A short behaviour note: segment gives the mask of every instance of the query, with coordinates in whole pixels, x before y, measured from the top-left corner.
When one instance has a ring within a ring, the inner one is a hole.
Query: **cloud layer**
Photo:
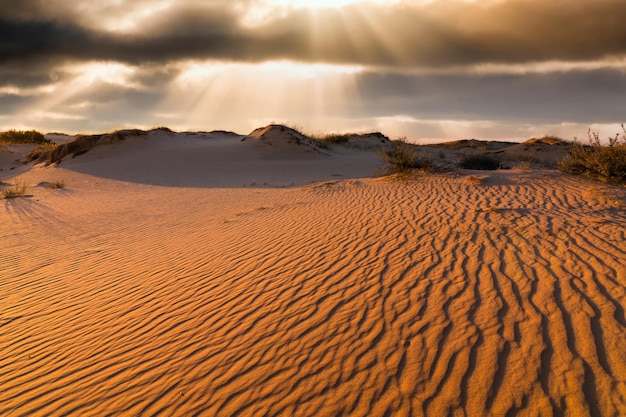
[[[124,123],[112,103],[145,123],[157,103],[173,114],[173,107],[162,104],[168,98],[163,86],[173,86],[188,62],[255,63],[282,60],[311,64],[318,63],[359,66],[362,70],[350,80],[353,96],[343,98],[350,103],[342,117],[357,120],[408,115],[415,118],[518,121],[545,123],[615,123],[623,116],[626,58],[626,3],[622,0],[573,0],[401,1],[389,3],[357,3],[337,8],[309,8],[272,5],[271,0],[159,1],[152,0],[83,2],[64,0],[23,0],[19,2],[0,2],[0,116],[0,127],[10,115],[23,115],[40,105],[46,94],[58,94],[65,87],[65,100],[54,102],[55,112],[80,115],[69,126],[96,127],[86,121],[95,117]],[[92,62],[117,63],[130,69],[123,82],[110,82],[107,74],[90,83],[76,83],[80,75],[73,69]],[[96,117],[75,103],[94,103],[97,96],[103,111]],[[533,65],[546,63],[548,69],[534,70]],[[51,115],[49,99],[44,111]]]
[[[521,63],[548,60],[594,60],[626,53],[626,3],[621,0],[510,0],[506,1],[469,3],[460,1],[429,3],[406,2],[390,6],[378,4],[355,4],[337,9],[282,9],[249,27],[246,21],[256,8],[262,10],[261,3],[247,1],[211,2],[209,6],[195,2],[177,2],[170,6],[156,7],[153,13],[136,13],[141,7],[150,8],[150,2],[123,2],[116,7],[85,8],[74,2],[57,1],[54,7],[43,1],[26,1],[0,6],[0,56],[3,62],[14,60],[85,59],[113,60],[127,63],[166,62],[177,59],[213,59],[243,61],[260,61],[274,59],[289,59],[298,61],[385,66],[432,67],[486,63]]]

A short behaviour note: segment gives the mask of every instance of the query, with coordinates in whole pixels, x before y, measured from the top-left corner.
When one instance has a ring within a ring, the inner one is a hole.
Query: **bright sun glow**
[[[398,0],[266,0],[270,5],[291,7],[296,8],[306,8],[310,9],[329,8],[340,8],[354,4],[365,3],[370,3],[388,4],[401,2]]]
[[[132,76],[135,71],[132,67],[123,64],[110,62],[85,63],[71,69],[78,76],[74,79],[77,84],[90,85],[96,82],[105,82],[111,84],[126,86],[130,85],[128,79]]]
[[[177,103],[180,111],[188,117],[184,122],[187,126],[220,125],[224,123],[238,123],[242,120],[251,120],[251,124],[262,124],[271,121],[279,122],[283,120],[293,123],[309,123],[314,126],[317,121],[344,111],[356,101],[355,77],[364,69],[357,66],[340,66],[324,64],[305,64],[286,61],[275,61],[257,64],[210,62],[189,62],[180,68],[181,73],[169,88],[169,96],[164,100],[164,104]],[[156,109],[161,113],[171,113],[171,109],[166,106]],[[220,116],[215,121],[210,119]]]
[[[258,64],[224,63],[217,62],[203,63],[194,62],[186,65],[178,80],[181,84],[191,84],[204,81],[208,78],[216,76],[224,76],[228,74],[236,74],[245,75],[256,74],[256,76],[273,78],[278,82],[288,79],[298,79],[302,80],[311,79],[318,77],[327,77],[335,75],[354,75],[364,70],[359,66],[345,66],[325,64],[305,64],[288,61],[271,61]]]

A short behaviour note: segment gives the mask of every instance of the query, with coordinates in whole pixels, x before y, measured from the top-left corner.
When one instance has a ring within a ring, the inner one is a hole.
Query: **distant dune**
[[[0,188],[19,181],[30,184],[27,196],[0,202],[0,416],[126,415],[305,416],[626,416],[626,189],[566,176],[540,164],[540,158],[553,159],[570,145],[535,140],[520,144],[461,143],[445,147],[418,147],[442,167],[450,166],[465,152],[486,152],[505,158],[537,157],[537,167],[493,171],[439,170],[400,177],[375,177],[382,164],[376,152],[389,143],[383,134],[348,135],[324,141],[276,124],[244,135],[222,132],[125,131],[61,141],[65,154],[55,164],[22,164],[32,146],[0,145]]]

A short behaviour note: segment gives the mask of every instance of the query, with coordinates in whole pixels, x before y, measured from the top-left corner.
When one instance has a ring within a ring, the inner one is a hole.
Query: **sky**
[[[517,140],[549,134],[586,140],[588,128],[599,129],[602,136],[615,135],[626,120],[626,0],[393,0],[381,1],[347,0],[321,1],[257,0],[109,0],[82,2],[71,0],[0,0],[0,129],[35,129],[45,132],[94,133],[123,128],[148,128],[166,126],[175,130],[228,130],[243,134],[270,123],[283,123],[311,133],[380,131],[393,138],[402,136],[417,142],[471,138]]]

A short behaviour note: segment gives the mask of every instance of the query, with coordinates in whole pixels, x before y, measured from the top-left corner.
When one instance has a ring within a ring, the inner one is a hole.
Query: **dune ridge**
[[[2,287],[0,297],[0,414],[12,416],[43,415],[336,415],[367,416],[498,415],[505,416],[555,415],[605,416],[626,414],[626,270],[626,219],[624,190],[547,172],[501,172],[485,175],[479,186],[465,176],[431,175],[404,182],[374,179],[328,181],[289,189],[239,189],[162,187],[97,178],[98,187],[93,187],[94,178],[74,171],[69,177],[70,190],[38,192],[35,198],[4,202],[5,222],[0,222]]]

